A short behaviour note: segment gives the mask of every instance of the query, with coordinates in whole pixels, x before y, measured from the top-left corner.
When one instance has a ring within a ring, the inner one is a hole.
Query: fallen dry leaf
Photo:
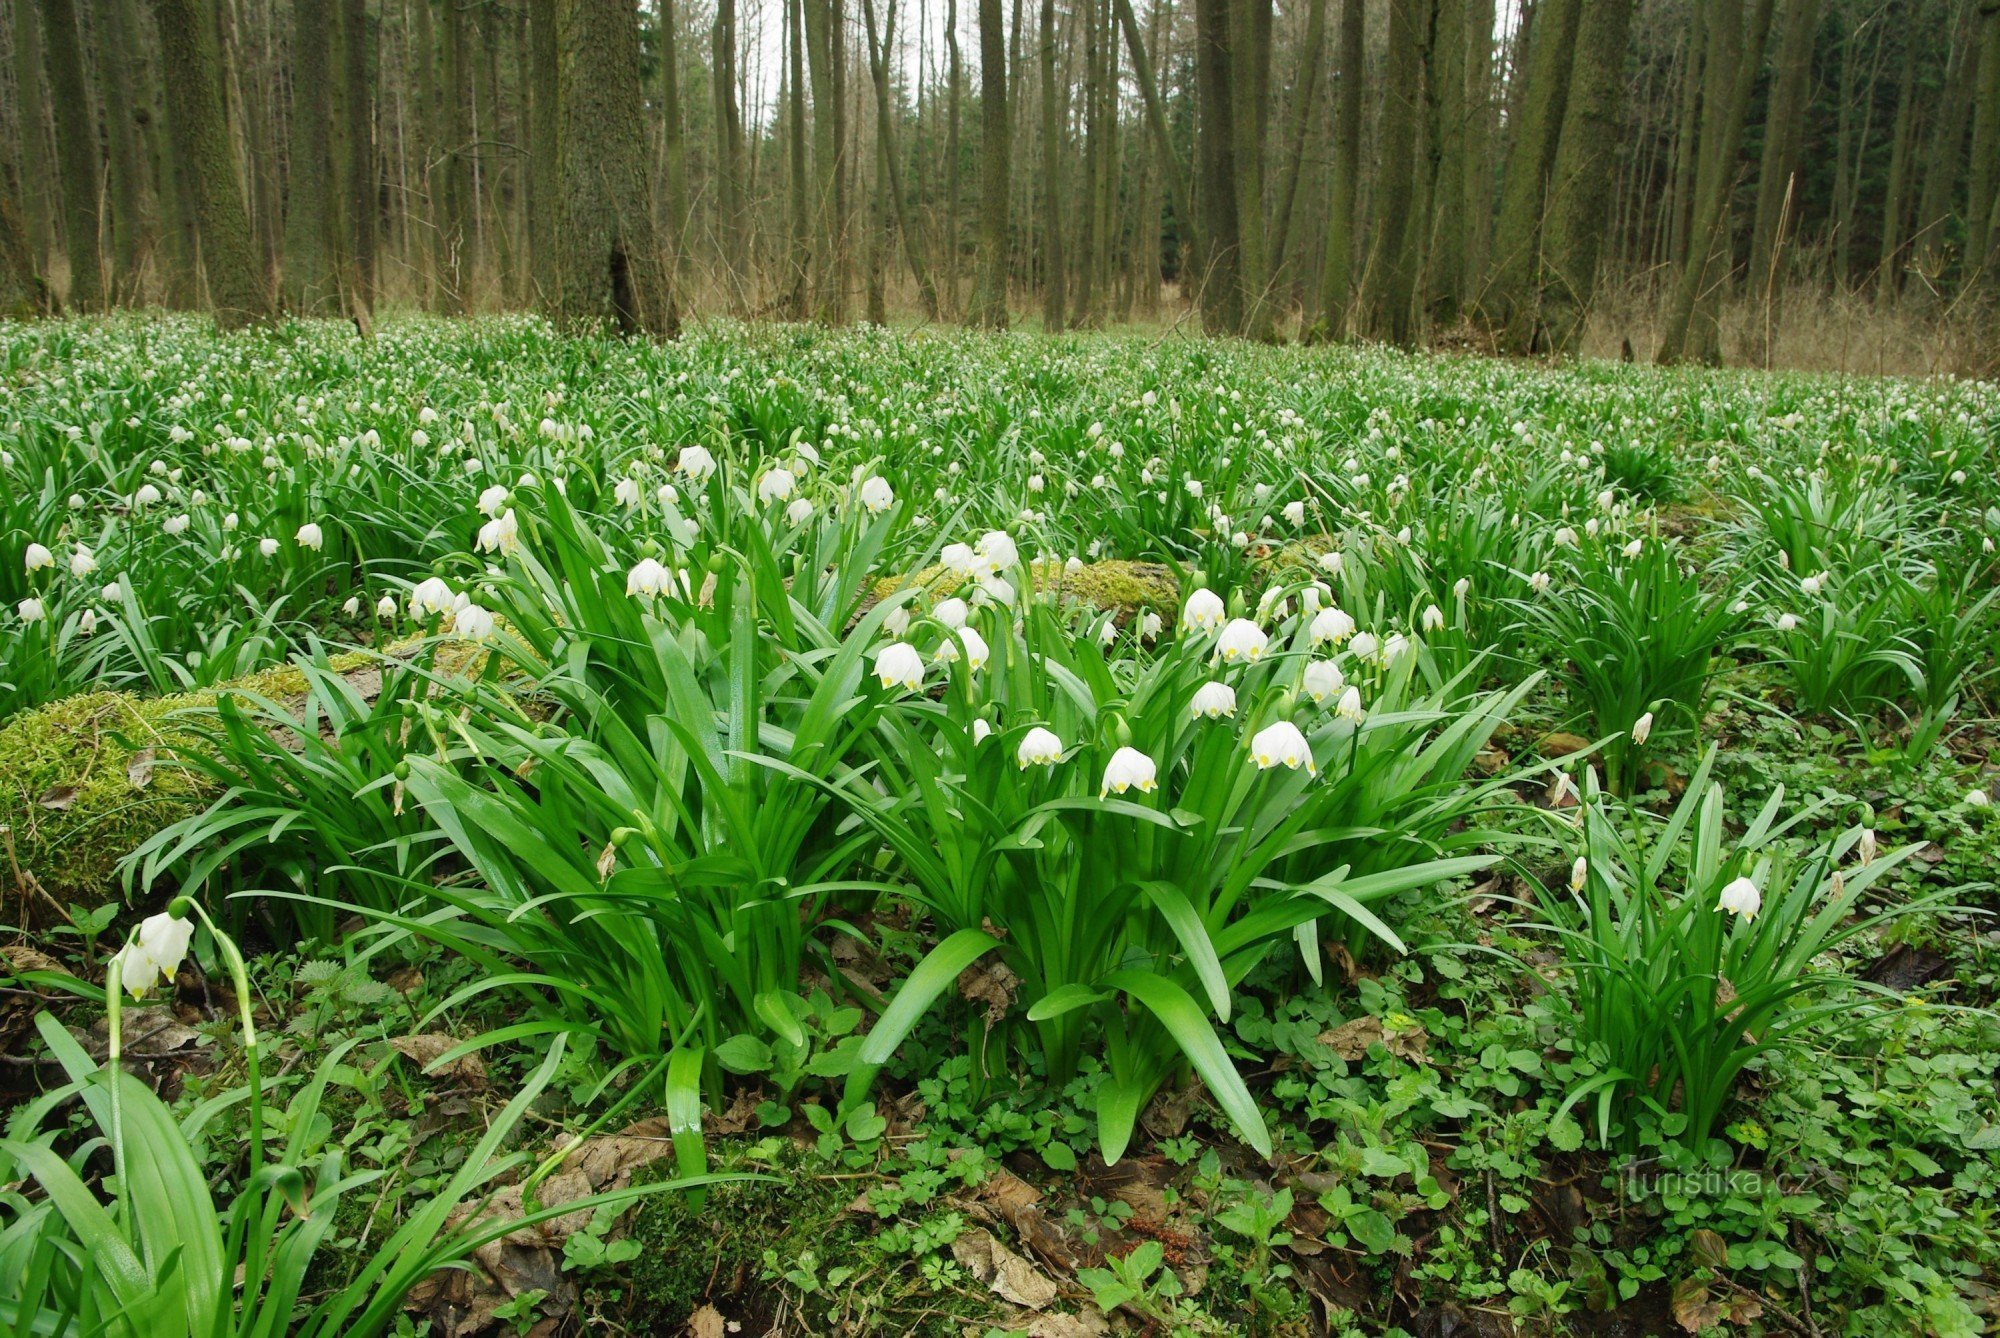
[[[1320,1044],[1328,1046],[1339,1057],[1350,1062],[1362,1059],[1372,1045],[1384,1039],[1384,1030],[1380,1019],[1365,1015],[1350,1020],[1331,1030],[1323,1032],[1317,1038]]]
[[[429,1074],[437,1060],[460,1043],[457,1038],[441,1033],[427,1033],[391,1039],[390,1047]],[[434,1075],[475,1086],[484,1084],[486,1076],[483,1062],[477,1053],[469,1053],[455,1059],[436,1071]]]
[[[691,1314],[687,1323],[687,1338],[724,1338],[727,1333],[727,1323],[722,1314],[712,1305],[704,1304]]]
[[[967,1000],[984,1006],[986,1020],[989,1024],[1001,1021],[1013,1004],[1020,981],[1004,964],[993,958],[983,958],[961,973],[957,982],[959,992]]]
[[[135,789],[143,789],[150,785],[154,774],[156,753],[154,748],[148,747],[133,753],[128,760],[126,768],[128,783]]]
[[[1060,1312],[1035,1316],[1023,1332],[1030,1338],[1100,1338],[1111,1331],[1102,1313],[1094,1307],[1088,1307],[1077,1316]]]
[[[58,811],[66,810],[73,805],[77,797],[78,789],[75,785],[56,785],[48,788],[39,796],[37,802],[43,808]]]
[[[1027,1260],[1014,1252],[983,1229],[974,1229],[959,1236],[952,1244],[953,1257],[976,1279],[1004,1300],[1034,1310],[1043,1309],[1060,1294],[1057,1285]]]
[[[70,975],[74,974],[58,960],[24,944],[0,945],[0,959],[4,959],[9,970],[16,972],[45,971]]]

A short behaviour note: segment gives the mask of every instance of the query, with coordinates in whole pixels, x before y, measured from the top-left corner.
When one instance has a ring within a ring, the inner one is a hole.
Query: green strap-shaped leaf
[[[1151,1012],[1173,1037],[1245,1141],[1267,1158],[1272,1153],[1271,1141],[1260,1112],[1224,1048],[1216,1031],[1191,997],[1173,981],[1129,969],[1108,975],[1104,983],[1127,994]]]
[[[859,1062],[871,1070],[885,1064],[923,1015],[968,966],[999,945],[999,941],[978,929],[965,928],[954,933],[936,946],[915,968],[866,1037],[859,1053]]]

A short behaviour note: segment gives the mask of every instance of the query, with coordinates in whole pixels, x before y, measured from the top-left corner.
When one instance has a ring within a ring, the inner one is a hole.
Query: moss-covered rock
[[[1142,612],[1154,612],[1171,628],[1179,603],[1179,585],[1171,570],[1162,564],[1114,559],[1085,564],[1073,569],[1060,561],[1044,560],[1031,563],[1035,594],[1074,600],[1093,609],[1113,614],[1121,626]],[[923,590],[929,603],[956,593],[965,581],[943,566],[933,566],[902,576],[885,578],[875,584],[872,603],[913,587]]]
[[[290,665],[267,670],[219,689],[151,698],[120,692],[96,692],[70,697],[21,714],[0,728],[0,825],[11,841],[13,861],[3,872],[29,886],[15,888],[10,907],[23,906],[31,922],[47,922],[72,905],[94,907],[118,894],[117,863],[156,831],[197,810],[212,797],[198,776],[176,766],[155,764],[175,747],[190,743],[201,711],[212,711],[219,691],[233,688],[274,697],[302,694],[306,685],[302,672]]]
[[[37,924],[59,919],[70,905],[92,908],[121,895],[118,863],[151,836],[213,800],[214,791],[198,774],[169,763],[173,749],[193,743],[222,693],[241,693],[286,703],[303,700],[308,686],[304,671],[288,663],[205,690],[150,698],[123,692],[95,692],[69,697],[14,716],[0,730],[0,885],[8,891],[4,917]],[[439,650],[438,667],[476,675],[482,653],[469,643],[453,643]],[[332,668],[346,674],[364,674],[378,663],[378,656],[358,651],[332,658]],[[386,648],[385,654],[407,658],[419,643],[415,639]]]

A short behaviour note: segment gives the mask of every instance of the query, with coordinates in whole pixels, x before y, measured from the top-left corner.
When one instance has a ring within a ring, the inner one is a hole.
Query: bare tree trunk
[[[1332,183],[1315,339],[1345,339],[1350,325],[1356,231],[1355,208],[1360,168],[1360,145],[1365,53],[1365,14],[1363,0],[1343,0],[1334,113]]]
[[[1690,26],[1686,44],[1687,57],[1683,63],[1680,105],[1674,145],[1674,161],[1669,187],[1666,262],[1674,267],[1685,265],[1698,170],[1698,147],[1703,69],[1708,41],[1708,0],[1692,0]]]
[[[65,249],[69,266],[68,303],[73,307],[91,311],[104,306],[105,294],[99,248],[101,223],[97,137],[92,97],[85,77],[81,37],[74,0],[40,0],[47,74],[55,112],[56,137],[64,201]]]
[[[1285,264],[1292,232],[1292,218],[1301,177],[1307,131],[1317,99],[1318,76],[1324,60],[1326,0],[1310,0],[1306,26],[1293,85],[1293,98],[1286,131],[1287,161],[1274,215],[1270,249],[1270,264],[1274,279]]]
[[[365,0],[340,0],[340,77],[346,89],[346,179],[348,183],[348,312],[367,329],[376,301],[376,229],[380,207],[376,202],[376,153],[374,149],[374,82],[368,78],[368,5]]]
[[[1364,278],[1362,304],[1368,330],[1377,337],[1401,345],[1411,340],[1415,240],[1411,223],[1416,171],[1414,151],[1417,127],[1417,101],[1421,73],[1420,0],[1389,0],[1388,61],[1384,83],[1378,158],[1383,167],[1376,191],[1376,226],[1368,268]],[[1541,0],[1546,6],[1558,0]]]
[[[442,138],[439,147],[444,178],[440,239],[447,304],[460,313],[470,311],[478,259],[474,252],[470,226],[472,136],[470,126],[470,83],[467,65],[466,21],[462,0],[442,0],[444,23],[441,84],[442,108]]]
[[[1465,196],[1466,155],[1466,113],[1467,7],[1464,0],[1435,0],[1427,104],[1430,117],[1430,160],[1436,165],[1428,203],[1423,212],[1429,250],[1424,301],[1429,321],[1434,327],[1456,323],[1464,280],[1466,220],[1461,207]]]
[[[957,0],[947,0],[946,38],[948,59],[948,92],[946,150],[946,197],[944,207],[946,244],[943,248],[947,304],[954,316],[961,312],[959,290],[962,237],[960,214],[963,195],[961,187],[961,128],[963,93],[963,63],[957,28]]]
[[[612,326],[622,333],[672,337],[678,332],[678,312],[653,219],[640,69],[637,12],[631,0],[558,0],[556,17],[559,55],[559,203],[557,266],[560,277],[559,317],[570,327]]]
[[[669,249],[676,287],[687,273],[693,218],[687,168],[686,139],[678,67],[678,19],[675,0],[660,0],[658,15],[665,201]]]
[[[1699,305],[1703,327],[1695,344],[1704,358],[1719,354],[1719,335],[1714,318],[1715,295],[1707,289],[1710,276],[1727,273],[1726,259],[1718,265],[1715,252],[1726,245],[1723,227],[1734,182],[1749,100],[1761,63],[1771,20],[1772,0],[1758,0],[1746,33],[1743,26],[1743,0],[1718,0],[1709,21],[1711,40],[1705,64],[1707,71],[1701,151],[1688,253],[1673,293],[1657,361],[1665,365],[1687,357]]]
[[[1195,0],[1195,65],[1197,92],[1196,172],[1203,243],[1202,271],[1197,277],[1197,290],[1204,328],[1210,333],[1239,332],[1243,323],[1242,265],[1239,211],[1236,198],[1234,107],[1231,86],[1234,70],[1230,55],[1231,14],[1228,0]]]
[[[736,0],[717,0],[716,15],[712,29],[711,55],[717,141],[717,196],[724,269],[732,286],[732,307],[741,315],[748,310],[744,287],[751,261],[745,199],[743,127],[735,92],[736,66]]]
[[[1044,285],[1044,329],[1050,332],[1060,331],[1066,323],[1062,188],[1063,90],[1056,73],[1057,36],[1054,0],[1041,0],[1039,9],[1038,48],[1043,165],[1042,195],[1043,231],[1041,254]]]
[[[805,46],[804,0],[791,0],[787,7],[789,32],[788,82],[789,86],[788,160],[791,197],[790,219],[792,227],[791,272],[786,309],[791,320],[805,320],[809,307],[813,260],[812,235],[806,129]]]
[[[290,308],[305,315],[323,314],[338,298],[333,251],[333,168],[331,150],[333,0],[294,0],[291,85],[292,123],[289,149],[283,277],[285,301]]]
[[[1541,307],[1549,332],[1548,346],[1572,354],[1577,350],[1593,298],[1608,210],[1626,70],[1632,0],[1591,0],[1579,17],[1565,116],[1552,173],[1548,214],[1543,227],[1547,268]]]
[[[1780,231],[1788,213],[1796,213],[1792,197],[1793,164],[1799,147],[1799,130],[1805,108],[1814,39],[1818,25],[1821,0],[1789,0],[1789,12],[1777,55],[1777,77],[1769,100],[1749,258],[1749,276],[1752,295],[1759,301],[1775,301],[1777,280],[1776,261],[1784,241]]]
[[[48,101],[44,88],[44,66],[39,4],[34,0],[17,0],[11,6],[14,69],[20,128],[24,234],[37,274],[45,274],[60,205],[50,188],[57,179],[49,135]]]
[[[554,5],[534,2],[529,5],[529,104],[530,244],[535,287],[540,304],[553,308],[559,291],[559,277],[556,263],[558,222],[560,213],[559,90],[559,60]]]
[[[1113,0],[1117,15],[1126,37],[1126,43],[1154,144],[1156,158],[1165,177],[1170,199],[1180,226],[1191,234],[1182,272],[1185,281],[1190,269],[1201,266],[1204,251],[1198,223],[1192,204],[1186,173],[1174,145],[1155,77],[1153,63],[1140,33],[1130,0]],[[1156,0],[1155,13],[1164,1]]]
[[[881,166],[886,177],[877,189],[886,188],[903,244],[905,258],[918,289],[921,307],[927,319],[936,320],[940,315],[936,290],[924,259],[911,208],[907,202],[897,150],[888,69],[889,43],[893,41],[894,9],[891,5],[888,36],[878,44],[873,0],[864,0],[864,16],[869,46],[871,76],[875,86]]]
[[[1914,133],[1914,84],[1919,43],[1906,39],[1903,66],[1899,81],[1891,160],[1883,211],[1880,258],[1877,269],[1877,302],[1886,305],[1894,300],[1899,288],[1907,198]]]
[[[1927,297],[1939,294],[1946,261],[1947,225],[1953,206],[1968,125],[1973,118],[1973,70],[1977,62],[1979,28],[1976,5],[1968,0],[1962,6],[1949,51],[1945,81],[1938,101],[1929,145],[1926,152],[1922,188],[1911,243],[1914,267],[1924,278]]]
[[[1010,144],[1005,23],[1001,0],[979,0],[981,141],[980,151],[981,183],[978,271],[969,317],[973,324],[1003,331],[1008,325],[1007,286],[1007,252],[1009,236]]]
[[[1463,215],[1465,222],[1465,255],[1459,299],[1462,307],[1474,302],[1490,263],[1494,203],[1492,151],[1494,120],[1491,90],[1493,59],[1494,0],[1466,0],[1467,13],[1465,106],[1466,110]]]
[[[110,161],[109,192],[113,247],[112,294],[117,301],[134,301],[139,297],[140,271],[148,245],[143,203],[145,168],[135,104],[146,84],[138,63],[135,32],[138,23],[132,0],[102,0],[97,9],[100,39],[98,83],[103,96],[106,118],[105,135]]]
[[[223,73],[215,35],[207,23],[201,0],[154,0],[164,68],[169,131],[187,175],[208,289],[218,326],[228,330],[274,317],[273,305],[256,253],[235,165],[222,99]]]
[[[1488,325],[1499,332],[1501,347],[1521,353],[1532,347],[1535,323],[1534,300],[1539,288],[1541,221],[1544,213],[1548,176],[1555,156],[1564,119],[1580,0],[1538,0],[1528,55],[1527,79],[1507,155],[1494,240],[1494,265],[1481,306]]]
[[[1981,34],[1971,153],[1972,170],[1968,197],[1966,258],[1968,275],[1976,276],[1989,291],[2000,291],[2000,256],[1996,256],[1993,232],[1996,196],[2000,194],[2000,0],[1982,0],[1980,11]]]
[[[49,301],[46,285],[35,265],[23,223],[15,202],[17,197],[13,166],[9,163],[4,174],[8,180],[0,183],[0,316],[9,319],[29,319],[47,314]]]

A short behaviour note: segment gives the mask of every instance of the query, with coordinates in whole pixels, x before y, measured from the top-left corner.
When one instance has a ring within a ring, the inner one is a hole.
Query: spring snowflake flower
[[[41,621],[46,617],[46,609],[40,598],[30,597],[21,601],[17,606],[17,614],[23,623],[33,623]]]
[[[1150,641],[1158,638],[1164,630],[1163,617],[1150,609],[1141,614],[1138,624],[1140,640]]]
[[[1821,572],[1801,578],[1799,583],[1802,593],[1809,597],[1816,597],[1820,595],[1829,578],[1827,572]]]
[[[1876,831],[1872,828],[1866,828],[1862,830],[1858,843],[1857,852],[1859,862],[1864,866],[1871,864],[1876,857],[1878,850]]]
[[[1037,726],[1030,729],[1020,742],[1017,751],[1017,764],[1022,770],[1032,765],[1052,766],[1059,760],[1064,746],[1058,736],[1045,727]]]
[[[1231,621],[1224,627],[1217,641],[1216,656],[1225,663],[1254,663],[1262,657],[1268,645],[1268,638],[1265,632],[1252,621],[1238,618]]]
[[[796,479],[788,469],[774,468],[765,472],[758,482],[756,491],[758,499],[761,503],[786,500],[794,494],[796,487]]]
[[[1420,621],[1421,629],[1426,633],[1434,632],[1442,629],[1445,624],[1445,618],[1441,609],[1436,604],[1430,604],[1423,610]]]
[[[814,503],[808,498],[800,497],[791,502],[786,511],[787,522],[795,526],[804,525],[814,514]]]
[[[614,487],[614,500],[629,509],[638,507],[642,499],[642,489],[637,479],[626,477],[620,479]]]
[[[1964,802],[1968,807],[1976,809],[1984,809],[1989,807],[1992,801],[1988,792],[1983,787],[1974,787],[1969,789],[1964,797]]]
[[[1643,551],[1643,539],[1635,538],[1625,545],[1622,551],[1624,556],[1628,559],[1637,559]]]
[[[378,620],[386,622],[394,619],[397,608],[396,601],[392,595],[385,594],[377,602],[375,606],[375,613]]]
[[[698,481],[705,481],[715,473],[717,467],[715,459],[711,452],[703,447],[697,445],[685,447],[679,453],[678,468],[692,479]]]
[[[171,984],[186,954],[193,927],[190,922],[163,912],[142,921],[137,938],[117,952],[122,986],[136,999],[143,998],[152,989],[162,984]]]
[[[945,627],[955,630],[965,626],[969,611],[966,601],[956,597],[950,597],[940,602],[933,612],[933,617]]]
[[[474,603],[467,602],[456,609],[452,621],[452,631],[454,635],[472,640],[484,640],[492,636],[496,627],[496,619],[491,612]]]
[[[1282,515],[1286,522],[1294,528],[1304,527],[1306,512],[1305,502],[1299,500],[1295,500],[1286,504],[1282,509]]]
[[[98,619],[95,610],[86,608],[79,617],[77,624],[77,634],[86,637],[92,636],[97,629]]]
[[[475,545],[478,551],[510,554],[519,548],[519,524],[512,509],[509,508],[480,528]]]
[[[1289,721],[1278,721],[1268,726],[1254,737],[1251,743],[1251,754],[1256,765],[1261,771],[1280,766],[1293,770],[1303,767],[1311,774],[1316,774],[1316,768],[1306,740],[1297,727]]]
[[[1197,718],[1204,717],[1212,720],[1227,716],[1233,717],[1236,709],[1236,694],[1232,686],[1218,681],[1211,681],[1202,685],[1194,694],[1191,705],[1191,714]]]
[[[1554,542],[1559,546],[1569,547],[1577,545],[1578,539],[1575,529],[1564,525],[1556,530],[1553,537]]]
[[[1183,626],[1202,631],[1213,630],[1221,627],[1227,618],[1226,606],[1220,596],[1210,589],[1202,588],[1191,592],[1182,610],[1181,621]]]
[[[940,553],[940,562],[955,575],[968,578],[975,577],[981,573],[983,564],[973,546],[963,543],[953,543],[945,546]]]
[[[1788,633],[1796,629],[1798,625],[1798,620],[1795,615],[1788,612],[1779,616],[1776,622],[1776,629],[1782,633]]]
[[[25,570],[31,573],[39,569],[52,568],[55,563],[54,555],[49,548],[39,543],[30,543],[25,550]]]
[[[1014,540],[1005,531],[993,530],[984,534],[978,542],[977,551],[991,571],[1002,572],[1015,568],[1019,561],[1018,548]]]
[[[477,501],[477,509],[489,518],[498,516],[506,506],[510,495],[509,489],[505,485],[496,484],[482,491]]]
[[[1342,553],[1336,550],[1331,550],[1320,555],[1318,560],[1319,564],[1328,574],[1336,577],[1340,575],[1342,570],[1344,561]]]
[[[81,543],[77,543],[70,559],[69,568],[73,578],[81,579],[96,571],[98,564],[91,550]]]
[[[899,641],[891,644],[878,653],[875,662],[875,673],[883,688],[899,686],[912,691],[921,689],[925,672],[921,655],[913,645]]]
[[[1717,904],[1717,910],[1740,916],[1746,920],[1754,920],[1761,907],[1761,894],[1756,884],[1748,877],[1738,877],[1723,889]]]
[[[321,551],[324,542],[323,533],[320,526],[314,523],[309,522],[299,527],[295,535],[295,540],[300,546],[312,551]]]
[[[670,571],[656,559],[648,557],[633,566],[628,573],[627,596],[655,597],[672,590],[672,577]]]
[[[1545,593],[1549,589],[1551,582],[1551,576],[1546,571],[1537,571],[1528,578],[1528,583],[1532,592],[1538,595]]]
[[[896,494],[891,490],[887,480],[877,473],[875,477],[862,479],[862,504],[870,513],[878,516],[896,504]]]
[[[156,504],[161,500],[162,495],[159,489],[151,483],[146,483],[136,490],[132,499],[132,505],[137,509],[142,509],[148,506]]]
[[[1334,711],[1335,717],[1358,724],[1365,719],[1366,714],[1359,688],[1349,684],[1342,693]]]
[[[433,616],[448,614],[456,604],[457,596],[441,578],[432,576],[417,584],[412,591],[409,600],[409,613],[414,620],[422,621]]]
[[[1344,676],[1338,666],[1331,661],[1312,661],[1305,667],[1302,680],[1302,690],[1316,704],[1323,705],[1328,698],[1340,693],[1345,686]]]
[[[1157,789],[1157,769],[1153,758],[1129,746],[1118,749],[1106,766],[1099,797],[1115,793],[1123,795],[1130,789],[1136,789],[1143,793],[1151,793]]]
[[[1631,737],[1633,744],[1644,745],[1649,737],[1654,723],[1654,713],[1648,710],[1635,723],[1631,731]]]
[[[1364,631],[1356,634],[1351,641],[1351,649],[1356,658],[1364,661],[1376,657],[1382,648],[1381,642],[1373,633]]]
[[[983,742],[993,731],[991,724],[982,717],[973,719],[970,731],[972,740],[975,746]]]
[[[1354,635],[1356,628],[1355,620],[1343,610],[1330,606],[1317,613],[1309,626],[1309,639],[1315,648],[1324,645],[1338,646]]]
[[[280,546],[278,539],[267,537],[259,540],[258,549],[261,556],[268,559],[276,556]]]

